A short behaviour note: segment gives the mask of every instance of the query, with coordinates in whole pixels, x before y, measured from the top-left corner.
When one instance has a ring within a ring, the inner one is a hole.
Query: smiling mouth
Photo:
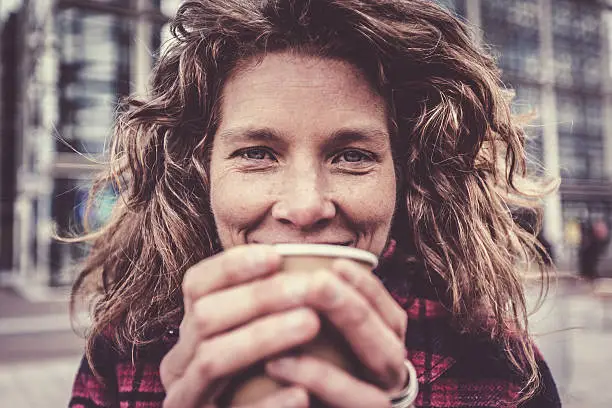
[[[299,244],[330,245],[334,245],[345,246],[349,247],[354,245],[354,241],[347,241],[341,242],[335,241],[312,241],[304,240],[300,241],[292,240],[287,240],[289,241],[267,242],[253,241],[254,244],[266,244],[270,245],[283,244]]]

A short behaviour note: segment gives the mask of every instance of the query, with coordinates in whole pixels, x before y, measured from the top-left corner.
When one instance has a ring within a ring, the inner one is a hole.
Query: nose
[[[324,226],[336,216],[336,207],[325,190],[325,184],[315,173],[307,172],[311,174],[302,174],[285,181],[282,193],[280,199],[276,202],[272,208],[272,217],[284,224],[289,224],[301,230],[309,230],[319,228]]]

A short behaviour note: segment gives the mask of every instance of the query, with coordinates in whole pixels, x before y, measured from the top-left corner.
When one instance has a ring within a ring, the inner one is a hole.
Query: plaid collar
[[[424,384],[433,382],[452,367],[456,361],[455,355],[458,350],[453,345],[458,334],[452,328],[452,314],[440,301],[444,288],[443,280],[430,278],[423,269],[398,247],[395,240],[391,240],[383,253],[379,267],[374,272],[380,279],[396,301],[407,312],[406,357],[412,361],[417,373],[419,383]]]

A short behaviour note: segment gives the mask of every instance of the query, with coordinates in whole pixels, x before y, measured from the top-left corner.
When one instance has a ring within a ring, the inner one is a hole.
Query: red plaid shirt
[[[407,355],[416,368],[420,389],[416,403],[418,407],[466,408],[471,407],[518,407],[516,402],[521,388],[521,377],[515,373],[504,352],[503,346],[490,339],[486,334],[478,335],[458,333],[451,323],[451,315],[438,299],[438,286],[422,273],[415,272],[408,273],[404,259],[392,244],[384,257],[379,268],[381,278],[396,300],[408,313],[408,325],[406,344]],[[169,329],[156,344],[136,351],[134,355],[122,355],[117,353],[108,339],[101,337],[96,340],[93,355],[94,364],[101,377],[102,382],[94,376],[87,360],[83,359],[76,377],[69,406],[74,408],[107,407],[134,408],[161,408],[165,395],[159,373],[160,361],[177,340],[177,329]],[[539,363],[542,380],[542,385],[535,397],[519,408],[555,408],[561,406],[555,383],[545,362],[540,358]]]

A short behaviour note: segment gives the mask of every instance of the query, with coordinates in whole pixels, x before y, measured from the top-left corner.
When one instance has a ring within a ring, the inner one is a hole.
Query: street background
[[[80,260],[87,254],[87,247],[60,243],[52,238],[53,230],[63,234],[82,232],[84,202],[91,187],[91,176],[100,169],[119,99],[128,95],[145,95],[149,73],[168,36],[168,23],[180,0],[0,0],[0,407],[61,407],[67,404],[73,379],[83,352],[83,339],[75,334],[68,315],[69,290]],[[612,249],[603,245],[597,270],[600,278],[595,289],[579,278],[579,253],[590,237],[589,224],[596,221],[612,226],[612,0],[436,0],[472,26],[474,38],[491,50],[498,60],[504,82],[515,93],[514,112],[535,117],[527,129],[531,171],[562,180],[559,190],[545,200],[542,237],[553,253],[559,272],[543,307],[530,318],[533,333],[556,378],[566,408],[612,408],[611,374],[612,340]],[[100,198],[93,214],[93,223],[104,223],[116,198],[111,187]],[[527,275],[524,279],[531,305],[537,296],[537,278]]]

